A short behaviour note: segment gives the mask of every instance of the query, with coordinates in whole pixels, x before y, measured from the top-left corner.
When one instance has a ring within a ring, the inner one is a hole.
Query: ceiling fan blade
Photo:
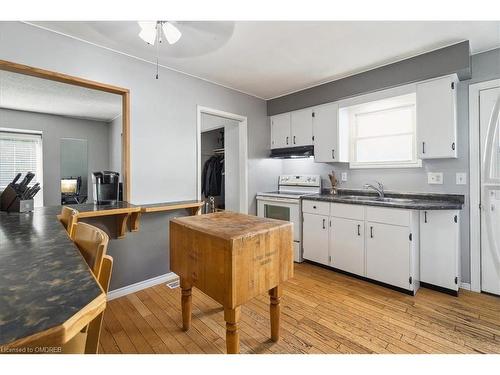
[[[139,37],[149,44],[154,45],[156,40],[157,26],[157,22],[155,21],[138,21],[138,23],[141,28],[141,30],[139,34]]]
[[[182,35],[178,28],[168,21],[163,23],[162,24],[163,31],[167,40],[170,45],[174,44],[179,40]]]

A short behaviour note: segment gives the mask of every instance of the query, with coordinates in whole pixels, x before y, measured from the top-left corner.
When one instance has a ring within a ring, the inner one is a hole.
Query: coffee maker
[[[98,172],[93,172],[92,174],[93,186],[94,204],[100,205],[109,204],[116,204],[119,199],[119,173],[110,171],[100,171]]]

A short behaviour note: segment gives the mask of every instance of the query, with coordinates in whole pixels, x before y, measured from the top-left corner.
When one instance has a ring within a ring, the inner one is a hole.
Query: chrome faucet
[[[375,186],[371,184],[365,184],[364,187],[366,189],[370,189],[370,188],[376,191],[378,194],[380,198],[384,198],[384,188],[383,184],[377,181],[374,181],[377,183],[378,187]]]

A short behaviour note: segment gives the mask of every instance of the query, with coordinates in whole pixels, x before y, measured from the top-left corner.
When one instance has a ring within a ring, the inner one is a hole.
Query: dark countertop
[[[70,207],[80,212],[94,212],[114,210],[121,209],[140,209],[141,206],[139,206],[123,201],[119,201],[118,203],[112,204],[98,205],[91,203],[78,204],[68,205]],[[60,206],[59,207],[60,210]]]
[[[464,196],[455,194],[418,193],[405,193],[389,191],[385,192],[385,198],[392,198],[395,200],[379,200],[377,194],[366,190],[361,190],[339,189],[337,195],[332,195],[327,192],[319,194],[303,196],[302,200],[310,200],[349,204],[365,205],[418,210],[435,210],[462,209],[464,201]],[[352,198],[353,195],[362,197],[367,199],[358,199]]]
[[[203,201],[193,200],[189,200],[185,201],[178,201],[166,202],[150,204],[145,204],[141,205],[141,212],[150,212],[167,211],[185,208],[196,208],[201,207],[204,203]]]
[[[102,292],[83,258],[76,247],[69,238],[64,228],[55,216],[60,213],[60,205],[55,207],[39,208],[30,213],[10,213],[0,212],[0,346],[62,324],[100,295]]]

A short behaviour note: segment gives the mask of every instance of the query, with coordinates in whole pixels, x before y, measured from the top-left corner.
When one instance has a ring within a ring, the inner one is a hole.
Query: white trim
[[[239,167],[240,177],[239,181],[240,189],[240,213],[248,213],[248,161],[248,142],[247,121],[247,117],[240,115],[211,108],[198,105],[197,108],[197,150],[196,148],[197,158],[196,178],[197,184],[197,199],[201,201],[201,114],[204,113],[221,117],[237,121],[239,128]]]
[[[471,285],[472,284],[468,283],[461,282],[460,287],[460,289],[462,289],[466,290],[471,291]]]
[[[480,91],[498,87],[500,87],[500,79],[486,81],[469,85],[469,137],[470,197],[470,256],[471,290],[477,292],[481,292],[481,235],[480,231],[481,227],[480,208],[480,194],[481,190],[480,171],[479,128],[479,97]]]
[[[174,280],[178,278],[178,275],[170,271],[169,273],[162,275],[149,279],[127,286],[110,291],[107,295],[107,301],[112,300],[135,292],[163,283],[167,283]]]
[[[133,55],[98,44],[58,31],[39,25],[26,21],[20,21],[20,22],[28,25],[34,27],[60,35],[66,37],[101,48],[116,53],[156,66],[156,62],[147,60],[137,56]],[[263,100],[268,100],[268,99],[260,97],[254,94],[243,91],[239,89],[216,82],[202,77],[179,70],[162,64],[158,64],[158,66],[181,74],[185,75],[228,89]]]

